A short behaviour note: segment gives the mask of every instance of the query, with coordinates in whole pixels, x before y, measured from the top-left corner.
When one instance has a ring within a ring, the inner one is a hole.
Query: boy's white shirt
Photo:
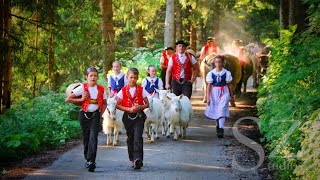
[[[98,91],[97,85],[96,85],[92,87],[88,85],[88,90],[90,95],[90,99],[97,99]],[[76,96],[79,96],[83,94],[84,92],[84,87],[82,83],[81,85],[76,88],[72,91]],[[88,109],[89,112],[92,112],[97,110],[98,108],[99,110],[99,105],[97,104],[89,104]],[[106,100],[107,98],[106,91],[104,91],[103,95],[103,99]]]

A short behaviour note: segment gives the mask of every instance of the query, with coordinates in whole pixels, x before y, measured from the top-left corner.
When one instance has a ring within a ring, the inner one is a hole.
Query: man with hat
[[[174,50],[174,48],[172,47],[165,47],[160,59],[161,71],[161,76],[162,82],[167,82],[165,81],[166,77],[166,73],[169,60],[173,54]],[[171,83],[171,78],[170,81]]]
[[[199,66],[195,58],[190,54],[186,52],[185,52],[187,44],[186,42],[182,40],[178,40],[175,44],[176,44],[176,53],[172,55],[172,56],[169,60],[166,75],[166,89],[170,89],[170,87],[172,88],[172,92],[178,96],[182,94],[186,96],[190,99],[192,94],[192,85],[196,78],[199,70]],[[172,76],[172,78],[171,87],[169,81]]]
[[[218,55],[220,50],[219,51],[219,47],[216,45],[215,44],[215,38],[213,37],[208,37],[207,39],[207,43],[206,45],[202,47],[201,52],[200,58],[200,62],[208,55],[212,53],[214,53]]]

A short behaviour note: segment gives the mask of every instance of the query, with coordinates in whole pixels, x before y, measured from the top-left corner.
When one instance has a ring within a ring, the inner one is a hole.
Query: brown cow
[[[239,52],[238,59],[239,57],[242,72],[242,76],[239,83],[237,84],[236,91],[239,95],[241,92],[242,83],[244,85],[243,92],[246,92],[247,82],[251,75],[253,75],[254,67],[252,59],[249,54],[245,47],[243,46],[241,46]]]
[[[257,44],[251,43],[247,45],[246,44],[246,49],[247,49],[253,61],[254,68],[253,77],[253,87],[257,87],[258,85],[261,81],[262,76],[266,73],[268,66],[268,61],[271,56],[271,52],[269,48],[268,47],[260,48]]]
[[[230,71],[233,79],[231,83],[233,87],[233,92],[235,92],[235,88],[237,83],[240,81],[241,77],[241,68],[240,63],[237,57],[234,56],[229,54],[225,54],[224,57],[225,62],[224,63],[223,67],[229,71]],[[213,68],[213,62],[214,58],[216,55],[217,54],[213,53],[205,57],[202,61],[200,67],[201,76],[203,80],[203,84],[204,92],[206,92],[207,86],[206,77],[207,73],[211,71]],[[231,102],[230,100],[231,106],[235,107],[236,106],[234,100],[234,98]],[[204,93],[203,103],[204,102],[206,102],[206,93]]]

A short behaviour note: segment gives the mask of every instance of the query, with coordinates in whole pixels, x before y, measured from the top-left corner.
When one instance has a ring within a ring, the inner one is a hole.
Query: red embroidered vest
[[[104,100],[103,101],[104,88],[102,86],[98,85],[97,84],[98,92],[97,99],[100,111],[100,113],[102,113],[104,104],[103,102]],[[82,108],[83,111],[87,112],[89,104],[90,104],[90,98],[87,98],[85,102],[83,103]],[[84,88],[84,91],[89,92],[88,89],[88,83],[84,83],[86,84],[83,84]]]
[[[169,60],[166,53],[162,53],[162,57],[164,58],[164,66],[168,66],[168,62]],[[165,70],[166,70],[166,68],[162,69]]]
[[[205,45],[204,52],[205,50],[205,55],[209,55],[208,54],[209,45],[207,45],[209,44]],[[213,52],[217,54],[217,46],[215,45],[211,46],[213,47]]]
[[[122,105],[126,107],[132,107],[133,104],[138,105],[144,105],[144,103],[142,95],[143,91],[143,88],[144,87],[136,85],[136,90],[134,94],[134,97],[131,97],[131,95],[129,91],[130,87],[131,86],[126,86],[122,88],[123,99],[122,100]]]
[[[184,79],[187,80],[191,80],[192,72],[192,66],[191,55],[187,53],[185,53],[186,57],[185,63],[183,64],[182,65],[178,57],[178,55],[177,53],[172,56],[173,65],[172,70],[172,79],[179,81],[180,77],[180,74],[181,68],[184,68]]]

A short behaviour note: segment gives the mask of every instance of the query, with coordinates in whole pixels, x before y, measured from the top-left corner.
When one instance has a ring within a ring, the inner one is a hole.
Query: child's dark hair
[[[225,62],[224,57],[223,55],[218,55],[214,57],[214,62],[216,58],[217,59],[221,59],[222,60],[222,64],[224,64],[224,60]]]
[[[112,67],[114,64],[119,64],[120,67],[122,67],[122,66],[121,62],[117,61],[115,61],[112,63]]]
[[[215,60],[217,59],[221,59],[222,65],[223,67],[225,64],[225,59],[224,55],[218,55],[216,56],[215,56],[212,63],[212,67],[215,67]]]
[[[152,67],[157,68],[153,65],[149,65],[147,71],[147,76],[151,76],[150,75],[148,72],[150,69]]]
[[[139,74],[139,72],[137,68],[129,68],[127,72],[127,75],[129,75],[129,73],[132,73],[138,76]]]
[[[98,73],[97,69],[93,67],[89,67],[86,71],[85,75],[87,75],[91,72],[97,72]]]

